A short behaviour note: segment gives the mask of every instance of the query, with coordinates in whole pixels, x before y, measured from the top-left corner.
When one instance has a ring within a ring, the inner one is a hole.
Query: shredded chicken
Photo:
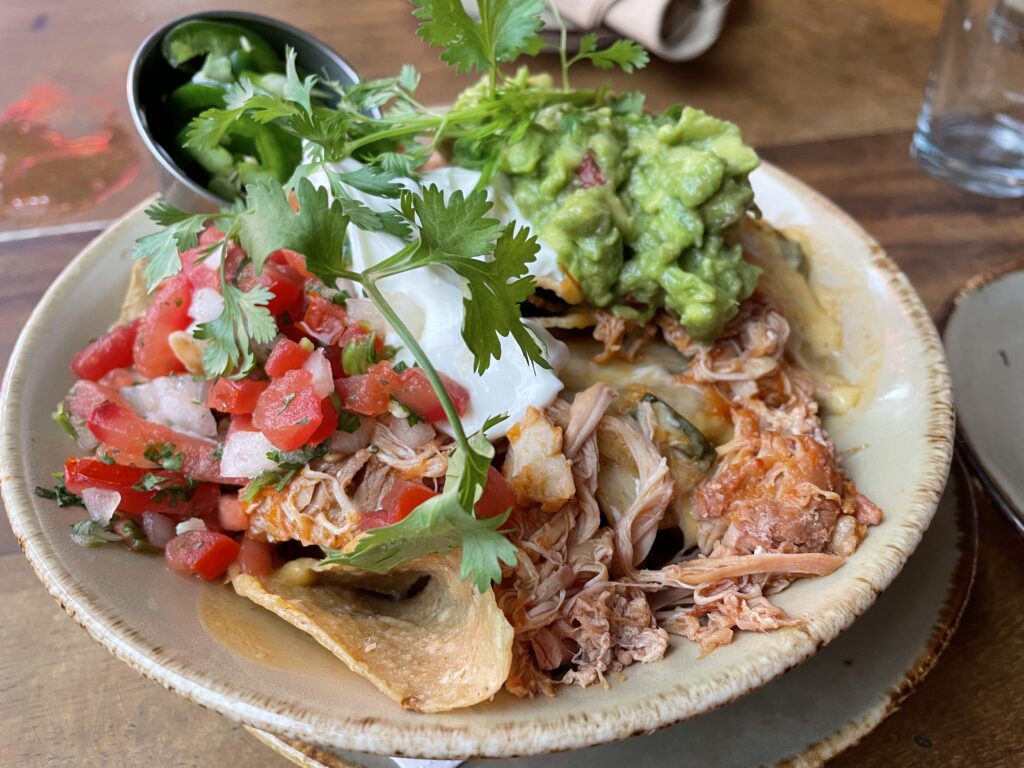
[[[250,517],[249,533],[255,538],[262,538],[270,542],[296,540],[305,545],[316,545],[327,548],[342,549],[357,535],[360,509],[349,494],[349,488],[357,474],[363,469],[372,455],[369,450],[363,449],[337,463],[319,462],[316,469],[313,465],[305,466],[280,492],[273,489],[262,492],[249,507]]]
[[[762,553],[757,554],[703,558],[666,566],[664,570],[681,583],[691,586],[752,575],[777,573],[821,576],[831,573],[842,563],[843,557],[817,553]]]
[[[657,327],[652,324],[642,324],[605,310],[594,310],[595,324],[592,337],[604,344],[604,350],[594,358],[595,362],[602,363],[610,360],[617,356],[631,362],[637,359],[645,346],[655,334]]]
[[[546,512],[555,512],[576,494],[570,463],[562,452],[563,438],[562,429],[554,424],[542,413],[531,406],[523,418],[508,431],[509,445],[502,471],[510,486],[518,504],[522,506],[538,505]]]
[[[571,469],[577,494],[552,516],[535,507],[519,515],[520,527],[512,537],[519,549],[518,564],[497,589],[498,600],[515,630],[512,671],[506,686],[514,695],[552,694],[556,683],[587,685],[604,681],[606,673],[618,671],[631,663],[660,660],[668,646],[667,633],[659,628],[643,592],[636,587],[615,582],[608,571],[616,552],[615,531],[600,525],[600,514],[594,497],[598,468],[597,433],[613,394],[606,385],[598,384],[577,396],[571,406],[559,400],[547,412],[554,422],[565,425],[565,444],[572,453]]]
[[[523,514],[515,542],[520,549],[519,562],[498,590],[499,601],[516,630],[513,671],[506,687],[516,695],[551,694],[556,684],[605,684],[607,672],[662,657],[668,648],[666,630],[698,643],[703,655],[732,640],[736,631],[769,631],[796,623],[770,597],[800,577],[829,575],[856,550],[868,527],[881,521],[882,512],[858,491],[839,466],[836,450],[820,422],[810,376],[790,364],[784,351],[790,328],[778,308],[759,297],[746,301],[719,340],[708,348],[696,345],[679,323],[663,312],[647,325],[646,339],[655,328],[692,363],[684,375],[692,385],[706,388],[734,422],[734,438],[719,447],[716,465],[692,491],[692,513],[698,520],[699,553],[681,553],[659,568],[644,567],[661,520],[677,491],[664,456],[630,416],[607,412],[615,392],[605,385],[594,385],[569,403],[558,400],[547,409],[547,417],[564,430],[560,456],[569,461],[576,494],[551,515],[535,504]],[[599,313],[595,336],[606,344],[602,359],[622,353],[630,324],[609,314]],[[560,457],[547,452],[546,462]]]

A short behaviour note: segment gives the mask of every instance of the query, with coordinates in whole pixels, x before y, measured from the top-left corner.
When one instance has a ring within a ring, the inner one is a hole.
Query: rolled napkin
[[[563,18],[580,28],[588,30],[603,26],[642,44],[653,54],[670,61],[692,60],[707,51],[720,35],[730,0],[551,0]]]
[[[608,32],[635,40],[645,46],[652,54],[670,61],[681,61],[693,59],[706,52],[721,34],[730,0],[547,0],[557,8],[570,34],[570,47],[575,47],[581,33],[589,31]],[[553,14],[545,13],[545,32],[551,32],[557,29]],[[463,0],[463,4],[472,15],[477,16],[476,0]]]

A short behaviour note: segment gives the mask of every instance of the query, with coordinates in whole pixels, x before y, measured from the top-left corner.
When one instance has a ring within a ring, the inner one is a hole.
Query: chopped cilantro
[[[167,442],[165,443],[156,443],[148,445],[145,449],[143,454],[145,459],[159,465],[164,469],[180,473],[184,457],[184,453],[176,451],[176,446],[171,443]]]
[[[79,506],[84,508],[84,503],[79,496],[67,490],[62,475],[61,478],[52,488],[48,488],[41,486],[37,486],[34,491],[37,496],[56,501],[58,507]]]

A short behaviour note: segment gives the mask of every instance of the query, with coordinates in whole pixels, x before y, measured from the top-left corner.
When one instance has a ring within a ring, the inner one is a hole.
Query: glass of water
[[[941,31],[936,54],[911,147],[911,153],[926,172],[939,179],[980,195],[1003,198],[1024,196],[1024,0],[951,0]]]

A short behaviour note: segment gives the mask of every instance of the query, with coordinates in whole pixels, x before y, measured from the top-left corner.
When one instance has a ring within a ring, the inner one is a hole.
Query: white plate
[[[733,644],[699,660],[695,646],[677,637],[664,661],[630,668],[624,682],[613,681],[610,690],[566,688],[554,699],[519,700],[504,693],[484,705],[438,716],[403,711],[292,627],[250,603],[239,609],[239,617],[259,638],[305,651],[272,666],[230,651],[205,632],[198,616],[200,597],[209,587],[166,571],[158,562],[123,551],[78,548],[68,537],[68,524],[77,516],[31,494],[64,461],[70,445],[48,416],[73,381],[66,367],[73,353],[113,322],[127,283],[132,241],[153,229],[139,207],[94,241],[62,273],[41,300],[18,340],[5,380],[0,451],[5,505],[29,560],[50,592],[96,640],[142,673],[186,697],[248,725],[335,749],[426,757],[505,756],[543,753],[601,744],[670,725],[720,706],[756,689],[811,656],[866,610],[899,572],[931,520],[946,479],[952,448],[953,423],[948,373],[935,328],[906,278],[855,222],[811,189],[768,164],[753,174],[758,202],[770,222],[799,229],[812,259],[814,280],[833,298],[845,335],[842,364],[849,376],[865,384],[863,402],[852,414],[826,423],[860,488],[886,511],[886,521],[872,530],[857,553],[829,577],[802,580],[778,596],[778,603],[802,624],[763,635],[742,633]]]
[[[1024,265],[1016,265],[974,277],[958,290],[947,305],[942,333],[955,390],[959,430],[972,465],[991,492],[1001,510],[1024,532],[1024,451],[1019,443],[1024,431]]]

